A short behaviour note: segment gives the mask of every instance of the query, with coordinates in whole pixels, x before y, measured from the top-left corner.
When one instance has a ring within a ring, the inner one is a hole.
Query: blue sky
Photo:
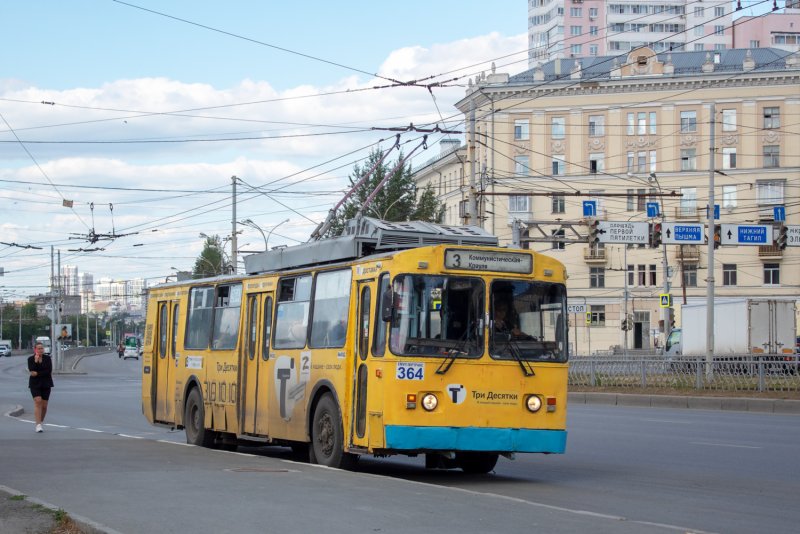
[[[301,243],[341,196],[353,167],[387,134],[368,129],[461,120],[452,104],[463,96],[467,78],[489,68],[491,60],[515,52],[505,70],[517,72],[526,67],[527,10],[525,0],[499,0],[488,10],[478,1],[339,2],[173,1],[138,0],[129,4],[110,0],[5,0],[0,3],[0,18],[5,22],[0,45],[0,242],[40,248],[0,245],[0,297],[7,299],[46,291],[50,270],[50,246],[61,252],[61,265],[77,265],[80,272],[119,279],[145,277],[152,283],[192,266],[204,243],[199,233],[231,235],[230,176],[240,177],[237,219],[251,219],[267,231],[285,218],[291,219],[270,237],[270,245]],[[435,99],[423,88],[370,89],[389,78],[409,80],[454,71],[462,78],[452,87],[435,90]],[[263,249],[263,239],[256,230],[241,226],[240,249]],[[91,243],[85,239],[91,232],[128,236]],[[274,191],[267,195],[254,190],[260,187]]]
[[[117,279],[144,277],[154,284],[177,270],[190,270],[204,243],[199,233],[231,235],[230,176],[240,177],[237,220],[252,219],[266,231],[289,218],[270,238],[270,246],[302,242],[342,195],[353,167],[388,134],[370,128],[438,123],[459,129],[461,117],[452,105],[463,96],[468,78],[487,70],[494,59],[500,72],[515,73],[526,69],[527,1],[436,0],[324,2],[169,0],[2,0],[0,43],[0,242],[41,248],[0,245],[0,299],[46,292],[50,270],[50,246],[61,252],[61,265],[77,265],[80,271]],[[459,79],[431,94],[419,87],[373,89],[390,79],[409,80],[431,77]],[[263,249],[263,239],[256,230],[241,226],[240,249]],[[85,239],[91,232],[128,236],[91,243]],[[414,157],[423,162],[439,151],[433,138],[430,149]],[[417,136],[406,135],[402,141],[416,147]]]

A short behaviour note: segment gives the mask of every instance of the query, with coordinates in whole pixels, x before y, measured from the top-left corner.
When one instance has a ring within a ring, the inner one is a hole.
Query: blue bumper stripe
[[[509,429],[497,428],[476,428],[400,426],[387,426],[385,430],[386,448],[398,450],[438,450],[451,451],[456,450],[479,451],[513,452],[565,453],[567,432],[558,430]]]

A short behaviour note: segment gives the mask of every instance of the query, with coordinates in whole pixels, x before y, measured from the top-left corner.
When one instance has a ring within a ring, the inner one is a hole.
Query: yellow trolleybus
[[[188,444],[226,448],[247,441],[289,446],[313,462],[335,467],[349,467],[359,455],[425,454],[427,467],[458,467],[468,472],[490,472],[501,455],[511,457],[516,453],[563,453],[566,445],[566,420],[568,340],[566,274],[562,263],[532,251],[498,247],[496,238],[475,227],[455,227],[422,223],[392,223],[364,217],[350,222],[342,236],[246,257],[247,274],[165,284],[149,289],[143,353],[142,411],[151,423],[185,429]]]

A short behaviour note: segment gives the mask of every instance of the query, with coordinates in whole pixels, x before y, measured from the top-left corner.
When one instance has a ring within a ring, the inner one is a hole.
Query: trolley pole
[[[232,218],[231,222],[232,226],[232,234],[231,243],[232,247],[231,254],[231,264],[232,262],[231,270],[232,274],[236,274],[238,267],[237,248],[238,250],[237,235],[237,217],[236,213],[237,203],[237,199],[236,184],[237,178],[235,175],[231,177],[232,185]]]

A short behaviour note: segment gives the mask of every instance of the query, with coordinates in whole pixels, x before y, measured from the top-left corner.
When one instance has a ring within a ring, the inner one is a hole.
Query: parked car
[[[11,348],[6,345],[0,345],[0,357],[6,356],[5,357],[11,356]]]

